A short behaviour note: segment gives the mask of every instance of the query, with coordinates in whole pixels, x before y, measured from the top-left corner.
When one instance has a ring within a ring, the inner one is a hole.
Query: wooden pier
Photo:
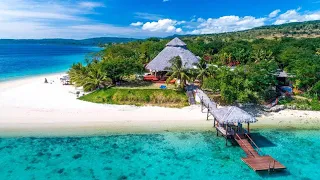
[[[248,158],[241,158],[243,162],[244,162],[255,171],[272,171],[285,169],[287,168],[270,156],[268,155],[262,156],[255,150],[257,149],[261,152],[260,148],[253,141],[248,134],[245,134],[245,136],[241,136],[237,134],[236,133],[235,139],[236,141],[246,154]],[[256,148],[256,149],[251,145],[253,144]]]
[[[202,106],[201,111],[205,108],[207,109],[207,121],[209,116],[213,116],[214,120],[214,126],[217,131],[217,135],[220,134],[226,139],[226,146],[228,142],[228,139],[235,140],[239,146],[243,149],[247,157],[240,159],[244,162],[255,171],[271,171],[287,169],[282,164],[270,156],[268,155],[262,155],[263,153],[253,140],[251,139],[250,134],[250,130],[249,126],[250,122],[256,122],[252,116],[240,109],[236,107],[220,108],[218,109],[215,103],[202,91],[198,90],[196,93],[201,101]],[[242,123],[247,123],[247,129],[243,129]],[[240,116],[243,119],[239,119]]]
[[[187,93],[189,105],[195,105],[196,103],[195,98],[193,92],[194,91],[187,91]]]

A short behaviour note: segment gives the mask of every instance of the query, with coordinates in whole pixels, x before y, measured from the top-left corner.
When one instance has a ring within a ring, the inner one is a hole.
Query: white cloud
[[[313,12],[309,12],[301,13],[299,12],[300,8],[297,9],[289,10],[282,14],[278,16],[276,20],[273,24],[278,25],[286,23],[295,22],[311,21],[314,20],[320,20],[320,11]]]
[[[133,37],[131,36],[139,37],[141,32],[137,32],[137,30],[131,27],[120,27],[113,25],[100,23],[94,20],[87,18],[86,14],[95,14],[94,8],[98,7],[102,7],[102,4],[89,3],[88,1],[84,3],[74,3],[67,1],[45,1],[31,0],[27,1],[21,0],[0,0],[0,38],[6,38],[21,39],[32,38],[36,39],[43,38],[73,38],[78,39],[101,36],[122,36]],[[11,5],[15,3],[15,7]]]
[[[141,12],[135,12],[137,13],[133,13],[135,14],[135,18],[141,19],[152,20],[156,20],[163,19],[163,16],[158,14],[154,14]]]
[[[297,22],[313,20],[320,20],[320,11],[309,12],[311,11],[300,12],[300,8],[287,11],[281,14],[280,10],[276,10],[265,16],[265,18],[261,18],[250,16],[240,17],[235,15],[204,19],[200,17],[194,16],[187,21],[183,20],[178,21],[156,14],[136,12],[134,18],[140,20],[125,26],[121,26],[103,23],[90,18],[89,14],[100,15],[96,8],[106,7],[104,4],[88,0],[80,2],[76,0],[60,1],[50,0],[46,1],[34,0],[0,0],[0,38],[36,38],[72,38],[79,39],[91,37],[106,36],[138,37],[159,36],[167,36],[175,33],[186,34],[190,33],[195,34],[206,34],[244,30],[259,26],[265,25],[265,23],[272,24],[281,24],[291,22]]]
[[[206,20],[202,18],[198,18],[197,21],[198,22],[205,22]]]
[[[67,4],[47,3],[39,3],[35,1],[29,0],[31,1],[15,0],[2,0],[0,3],[0,16],[4,20],[11,22],[18,20],[33,21],[40,21],[45,19],[54,20],[84,20],[85,18],[78,15],[84,13],[89,14],[91,11],[79,8],[77,6],[71,7],[73,6],[67,6]],[[14,6],[11,5],[14,4]]]
[[[288,21],[279,19],[277,20],[272,24],[277,25],[278,25],[286,23]]]
[[[244,30],[264,25],[266,18],[257,18],[250,16],[241,17],[237,16],[224,16],[216,19],[212,18],[205,20],[201,18],[198,19],[198,22],[201,23],[195,30],[191,31],[192,34],[206,34],[215,33],[228,32],[235,31]]]
[[[104,4],[96,2],[84,1],[85,2],[81,2],[78,4],[82,7],[91,9],[100,7],[104,7]]]
[[[269,18],[273,18],[277,16],[281,11],[282,10],[279,9],[275,10],[269,14]]]
[[[52,12],[36,11],[17,10],[1,10],[0,12],[0,16],[9,20],[16,19],[22,19],[31,18],[44,19],[69,20],[83,20],[83,18],[80,18],[75,16],[71,14],[64,14]]]
[[[135,22],[137,23],[132,23],[129,25],[134,26],[142,26],[144,24],[141,22]]]
[[[163,0],[163,2],[168,2],[170,0]]]
[[[185,24],[187,22],[185,21],[179,21],[178,20],[177,25]]]
[[[183,30],[181,28],[177,28],[176,31],[177,33],[181,33]]]
[[[146,30],[154,32],[165,32],[169,33],[176,32],[177,30],[178,29],[174,26],[178,24],[178,22],[177,21],[170,19],[162,19],[155,22],[149,22],[145,23],[142,27],[143,30]],[[180,27],[178,31],[179,31],[181,32],[182,30]]]

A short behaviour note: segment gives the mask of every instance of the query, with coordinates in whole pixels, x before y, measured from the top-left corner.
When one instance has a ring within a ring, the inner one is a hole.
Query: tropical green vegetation
[[[277,96],[275,90],[271,88],[277,84],[275,73],[278,69],[284,70],[289,74],[293,75],[291,79],[295,92],[299,92],[302,96],[307,95],[319,100],[320,96],[320,38],[319,34],[320,21],[297,23],[287,24],[279,26],[268,26],[240,32],[207,35],[191,36],[184,36],[180,37],[187,45],[188,49],[203,60],[197,65],[197,70],[192,70],[186,71],[183,67],[178,58],[173,59],[173,66],[169,67],[171,71],[169,79],[176,78],[182,79],[180,86],[182,87],[187,80],[199,79],[202,83],[202,88],[209,90],[221,96],[221,101],[228,104],[236,102],[253,102],[260,103],[267,102]],[[149,39],[130,42],[123,44],[110,44],[106,45],[103,51],[99,53],[99,58],[87,63],[87,65],[77,64],[73,65],[70,71],[71,80],[78,86],[85,86],[85,90],[92,90],[104,88],[114,84],[119,81],[123,81],[126,77],[134,74],[143,72],[143,67],[155,57],[165,46],[171,38],[166,39],[150,38]],[[234,70],[230,67],[236,67]]]
[[[313,110],[320,111],[320,104],[317,98],[312,99],[296,98],[294,99],[290,98],[286,98],[284,99],[279,101],[279,104],[286,105],[287,107],[291,107],[293,109],[309,110]]]
[[[138,105],[136,106],[147,105],[159,106],[170,107],[183,107],[188,105],[188,101],[187,97],[183,91],[178,91],[170,89],[163,90],[159,89],[127,89],[109,88],[107,89],[101,89],[87,95],[80,97],[81,100],[97,103],[109,104],[130,105]]]
[[[181,58],[178,56],[170,60],[172,65],[171,67],[168,67],[168,75],[170,75],[166,82],[167,82],[168,85],[170,81],[174,79],[178,79],[180,81],[180,85],[179,85],[181,89],[183,89],[188,79],[189,81],[190,79],[191,78],[187,75],[189,74],[188,69],[186,69],[183,65]]]
[[[133,59],[127,58],[129,59],[123,58],[107,58],[109,59],[96,60],[87,63],[86,67],[80,63],[74,64],[70,69],[68,73],[72,82],[78,87],[83,86],[85,91],[91,91],[103,88],[114,85],[117,82],[123,80],[127,76],[137,73],[142,73],[143,69],[142,65]]]

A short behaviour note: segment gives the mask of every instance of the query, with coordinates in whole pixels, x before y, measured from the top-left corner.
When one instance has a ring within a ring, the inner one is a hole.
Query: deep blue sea
[[[101,49],[97,47],[82,46],[70,45],[62,45],[40,44],[0,44],[0,81],[3,81],[15,79],[44,74],[63,72],[67,71],[70,66],[74,63],[79,62],[84,62],[86,55],[92,52],[96,52]]]
[[[216,132],[166,132],[157,134],[139,135],[113,135],[94,137],[36,138],[0,138],[0,179],[22,179],[38,179],[42,180],[53,179],[146,179],[193,179],[197,180],[214,179],[226,180],[231,179],[239,179],[308,180],[320,180],[320,132],[315,130],[308,131],[304,130],[273,130],[265,130],[253,131],[252,137],[261,148],[264,153],[270,155],[287,167],[285,171],[273,173],[256,173],[241,161],[241,157],[245,157],[245,153],[237,146],[225,146],[224,138],[216,137]]]

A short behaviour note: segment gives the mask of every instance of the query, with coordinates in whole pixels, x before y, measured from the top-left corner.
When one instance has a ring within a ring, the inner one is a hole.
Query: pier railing
[[[245,137],[246,135],[247,137],[250,141],[252,145],[253,144],[259,153],[262,155],[263,153],[261,150],[251,138],[247,133],[245,133]]]
[[[205,106],[207,108],[209,108],[209,110],[213,110],[217,106],[216,103],[213,102],[202,90],[198,89],[195,92],[198,97],[200,98],[201,104]]]
[[[236,138],[240,140],[242,144],[243,145],[244,145],[247,150],[252,156],[253,157],[255,157],[253,153],[250,151],[249,147],[247,147],[245,143],[237,133],[235,134],[236,136]]]

